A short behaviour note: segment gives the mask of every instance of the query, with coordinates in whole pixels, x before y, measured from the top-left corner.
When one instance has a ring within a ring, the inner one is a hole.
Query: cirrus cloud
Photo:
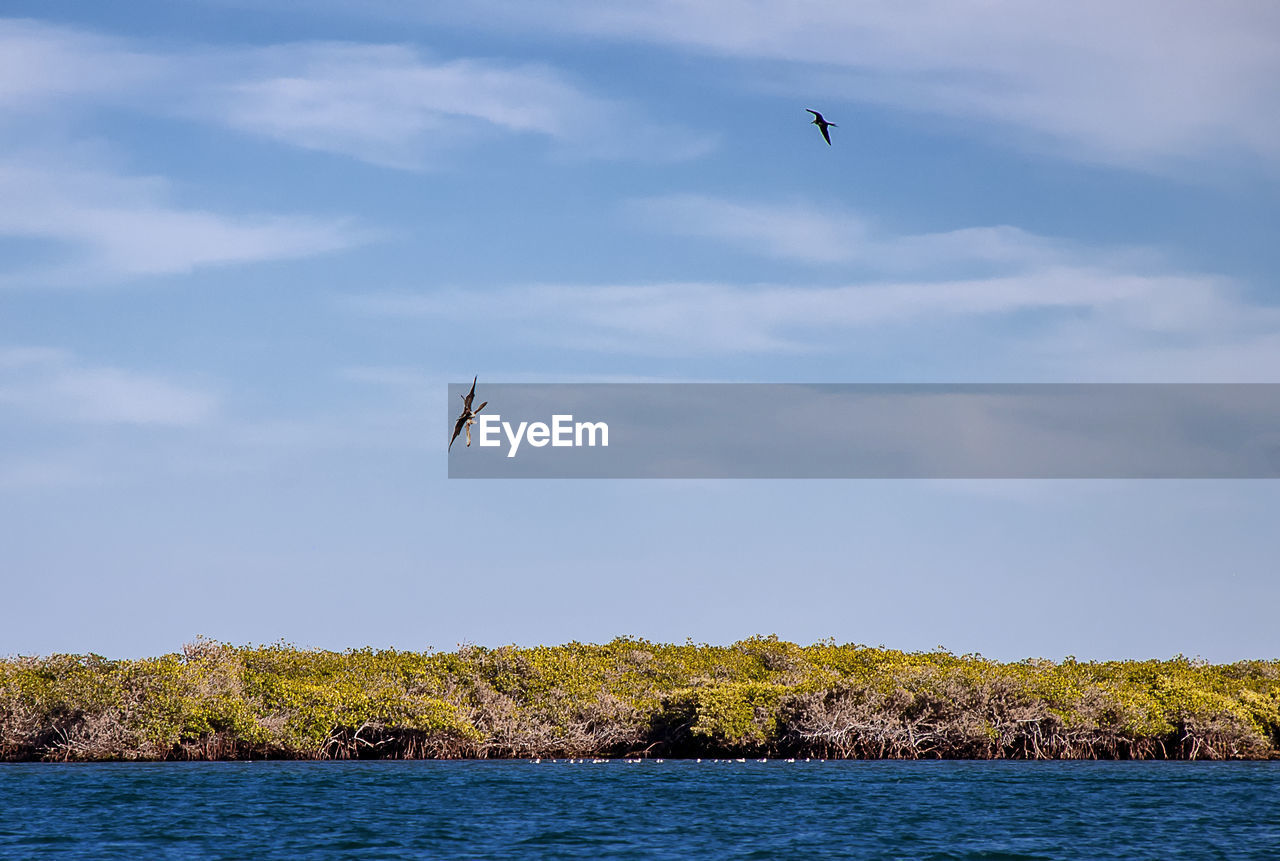
[[[480,0],[462,9],[424,13],[462,19],[479,28],[517,27],[629,42],[649,42],[716,57],[770,63],[755,76],[768,86],[840,100],[882,104],[936,116],[975,120],[993,126],[1001,140],[1052,151],[1068,158],[1107,162],[1148,170],[1169,162],[1230,153],[1266,165],[1273,174],[1280,166],[1280,5],[1250,0],[1227,0],[1210,4],[1192,0],[1085,0],[1068,4],[1029,3],[1018,0],[871,0],[855,3],[802,0],[783,4],[758,0],[640,0],[620,4],[590,0]],[[387,16],[404,15],[403,9],[373,5]]]
[[[294,42],[252,47],[194,45],[181,53],[142,47],[132,41],[28,20],[0,19],[0,107],[25,122],[74,107],[73,118],[93,104],[210,124],[297,147],[342,155],[381,166],[416,170],[435,166],[451,151],[498,137],[529,134],[583,157],[673,160],[697,157],[714,148],[716,137],[645,118],[643,110],[594,94],[551,65],[468,57],[440,58],[406,45],[331,41]],[[614,134],[599,136],[601,127],[612,127]]]
[[[205,266],[242,264],[303,257],[341,250],[369,241],[375,234],[350,220],[268,214],[230,215],[176,205],[168,200],[167,183],[158,177],[126,176],[101,167],[51,161],[46,155],[33,158],[0,159],[0,198],[22,204],[0,208],[0,236],[52,241],[70,250],[59,263],[22,268],[10,264],[2,282],[11,286],[40,285],[88,285],[138,277],[183,274]]]
[[[0,406],[39,420],[59,422],[189,427],[204,423],[215,415],[219,399],[210,392],[153,375],[109,366],[84,364],[68,351],[50,348],[10,347],[0,349]]]

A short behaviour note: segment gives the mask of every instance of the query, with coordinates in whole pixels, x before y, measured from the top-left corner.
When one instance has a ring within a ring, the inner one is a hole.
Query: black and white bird
[[[487,405],[487,401],[482,403],[473,410],[471,406],[475,395],[476,382],[478,378],[478,374],[473,380],[472,386],[468,394],[462,396],[464,403],[463,409],[455,424],[449,446],[449,450],[465,427],[466,433],[466,444],[469,448],[471,442],[471,427],[475,420],[476,415]]]
[[[838,127],[837,124],[826,121],[821,113],[810,109],[805,110],[813,115],[812,124],[817,125],[824,139],[830,147],[831,141],[828,131],[828,127]]]

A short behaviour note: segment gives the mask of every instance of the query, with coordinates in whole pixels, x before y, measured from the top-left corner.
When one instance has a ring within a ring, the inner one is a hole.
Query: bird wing
[[[806,111],[814,115],[817,120],[822,121],[823,119],[822,115],[818,112],[811,109],[806,109]]]
[[[824,125],[819,126],[821,134],[830,147],[831,143],[827,127]]]
[[[486,402],[482,402],[480,406],[473,411],[473,415],[477,414],[484,409],[485,406],[487,406],[487,400]]]
[[[466,422],[467,412],[465,410],[461,416],[457,419],[449,445],[449,451],[453,443],[459,435]]]
[[[472,401],[474,397],[476,382],[478,378],[478,375],[473,379],[473,383],[468,394],[464,396],[464,411],[470,411]]]

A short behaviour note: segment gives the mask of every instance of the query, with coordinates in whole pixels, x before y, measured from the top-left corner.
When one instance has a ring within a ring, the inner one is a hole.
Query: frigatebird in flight
[[[487,405],[487,401],[483,402],[473,410],[472,406],[478,374],[473,380],[473,384],[468,394],[462,396],[464,403],[463,409],[455,424],[452,436],[449,445],[449,451],[454,442],[465,427],[466,433],[466,444],[469,448],[471,441],[471,427],[475,420],[476,415]]]
[[[831,141],[828,131],[828,127],[838,127],[836,123],[831,123],[825,120],[821,113],[810,109],[805,110],[813,115],[812,124],[817,125],[824,139],[830,147]]]

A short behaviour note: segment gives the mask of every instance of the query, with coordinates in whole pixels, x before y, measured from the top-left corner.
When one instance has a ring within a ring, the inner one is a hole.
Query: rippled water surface
[[[1280,859],[1280,763],[756,762],[457,762],[45,764],[0,764],[0,857],[115,859],[732,858],[1115,859]]]

